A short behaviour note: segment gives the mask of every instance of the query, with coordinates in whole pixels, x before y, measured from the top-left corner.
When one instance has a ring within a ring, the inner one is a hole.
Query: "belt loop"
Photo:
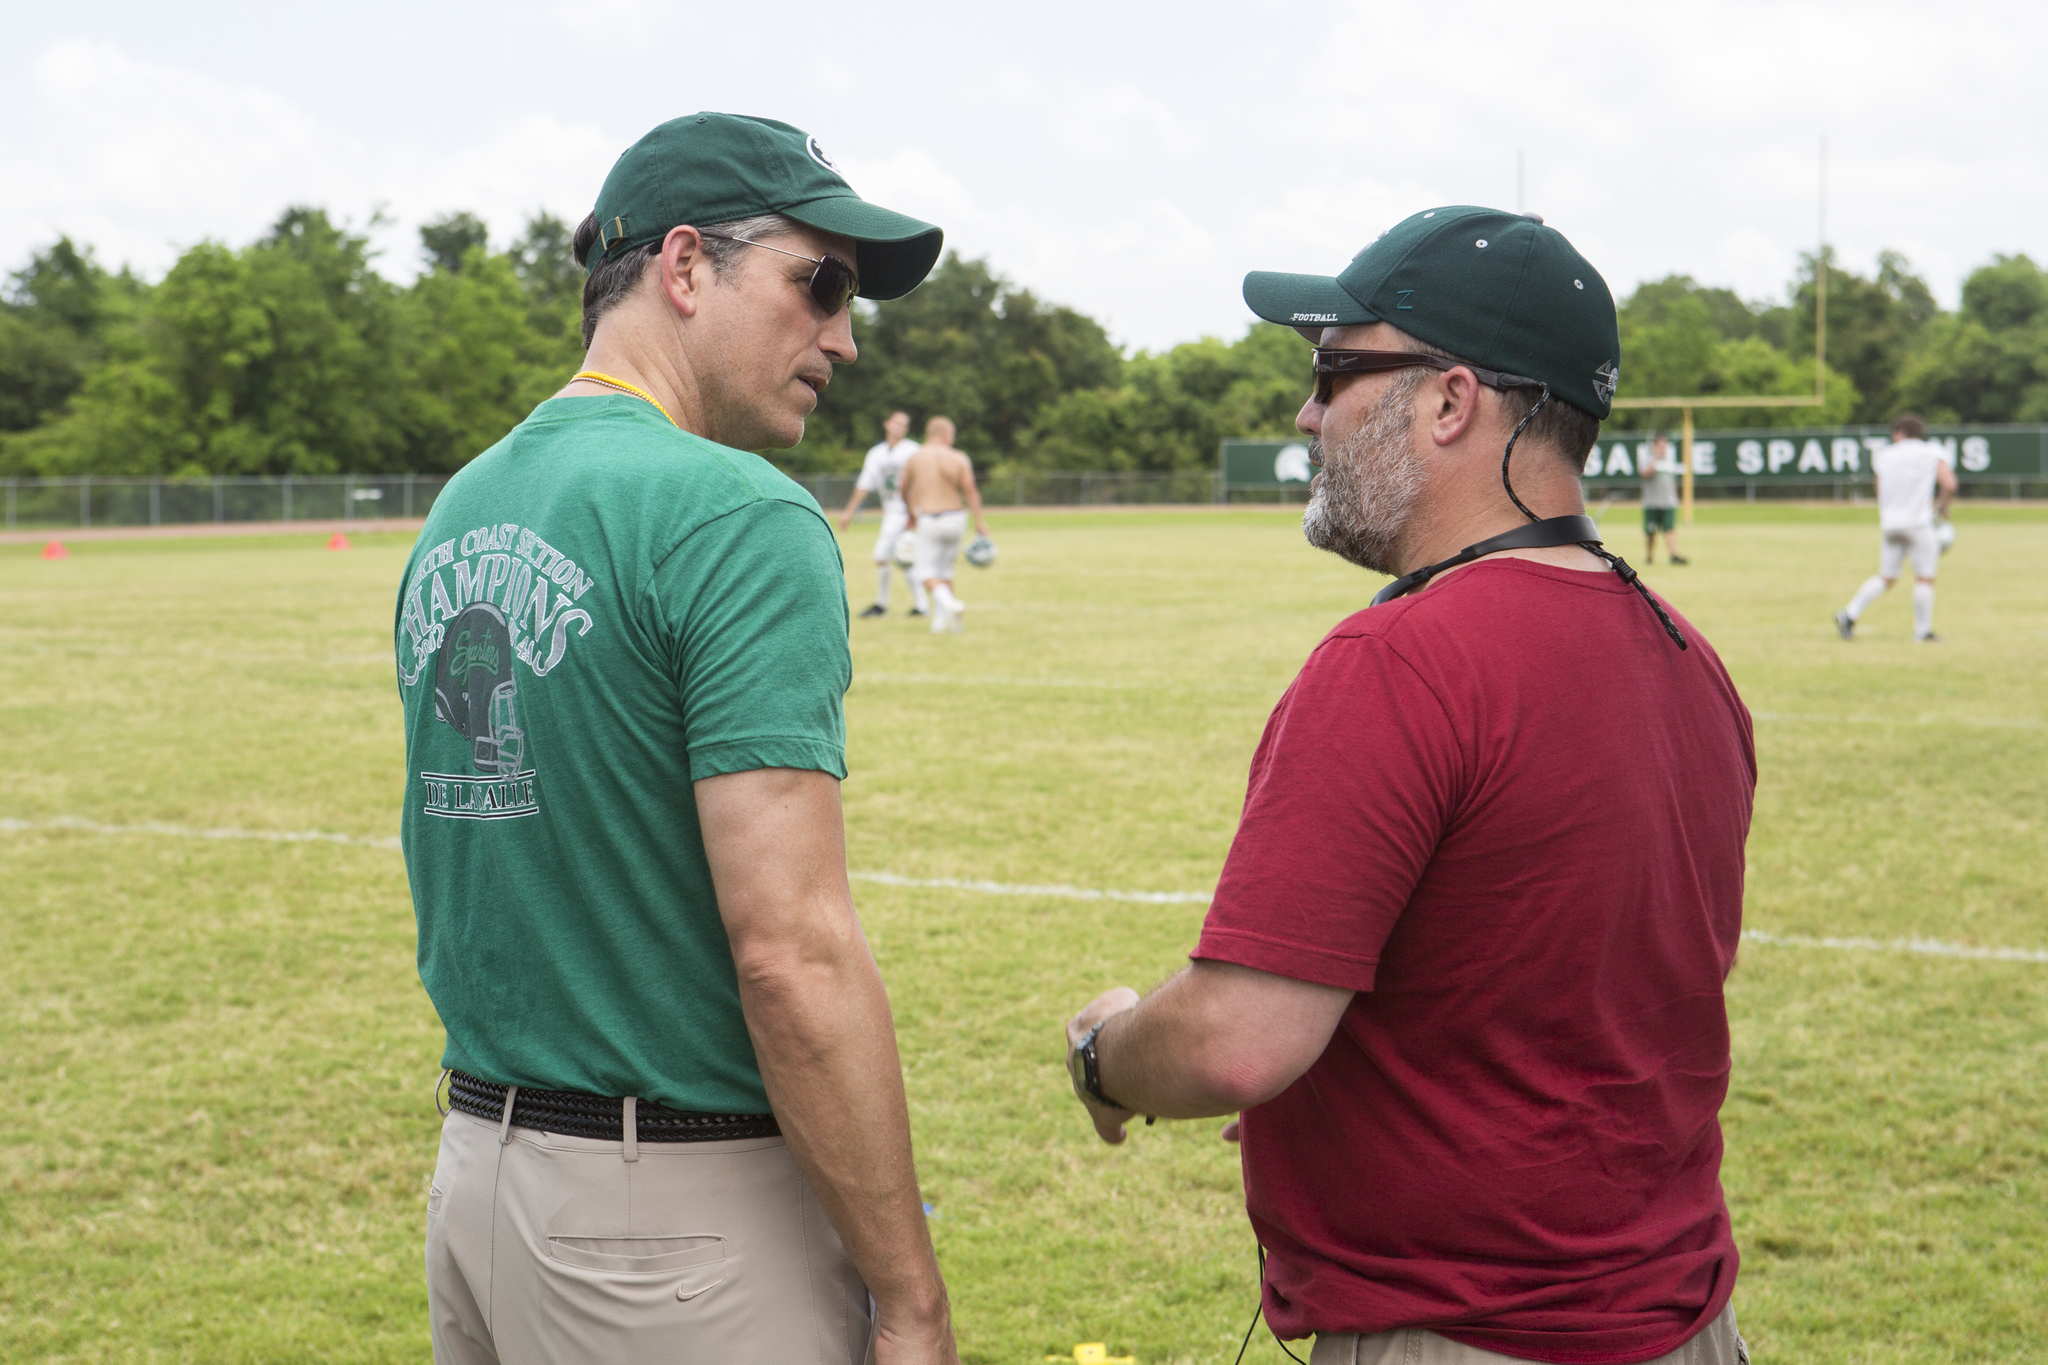
[[[639,1158],[637,1136],[637,1097],[627,1095],[623,1100],[622,1125],[623,1147],[623,1159],[627,1162],[637,1162]]]
[[[444,1068],[437,1079],[433,1089],[433,1098],[439,1115],[445,1119],[451,1113],[451,1108],[443,1106],[441,1097],[442,1087],[448,1082],[451,1075],[451,1070]]]
[[[516,1097],[520,1088],[517,1085],[508,1086],[501,1119],[500,1140],[501,1145],[509,1143],[509,1129],[511,1125]]]

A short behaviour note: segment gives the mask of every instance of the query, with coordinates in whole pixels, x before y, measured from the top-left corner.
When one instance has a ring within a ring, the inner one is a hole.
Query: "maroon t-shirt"
[[[1270,1254],[1265,1313],[1280,1336],[1425,1327],[1463,1343],[1542,1362],[1638,1362],[1675,1349],[1723,1310],[1739,1264],[1718,1176],[1730,1050],[1723,987],[1737,950],[1755,767],[1751,721],[1717,655],[1688,623],[1681,653],[1638,597],[1614,575],[1494,558],[1450,574],[1426,591],[1349,617],[1318,646],[1273,713],[1251,767],[1247,803],[1195,956],[1358,991],[1322,1057],[1281,1096],[1244,1114],[1242,1155],[1250,1219]]]

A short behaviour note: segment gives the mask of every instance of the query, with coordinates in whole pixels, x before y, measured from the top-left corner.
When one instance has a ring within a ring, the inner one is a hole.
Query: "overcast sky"
[[[1746,4],[1243,3],[963,5],[511,0],[488,4],[367,0],[334,9],[206,0],[9,6],[0,63],[0,265],[12,270],[62,232],[154,278],[197,240],[250,241],[290,203],[317,204],[361,226],[382,205],[382,270],[412,275],[420,221],[454,209],[480,212],[501,245],[536,208],[580,219],[615,156],[657,121],[703,108],[776,117],[809,129],[866,198],[941,224],[949,243],[1042,295],[1096,315],[1120,342],[1157,349],[1207,333],[1235,337],[1249,320],[1238,290],[1248,268],[1330,272],[1406,213],[1449,202],[1517,208],[1517,152],[1526,160],[1524,202],[1573,239],[1618,293],[1673,271],[1774,299],[1816,237],[1818,143],[1829,141],[1829,235],[1846,265],[1869,271],[1880,248],[1902,250],[1952,307],[1962,276],[1997,252],[2048,255],[2039,64],[2048,48],[2048,6],[1910,3]]]

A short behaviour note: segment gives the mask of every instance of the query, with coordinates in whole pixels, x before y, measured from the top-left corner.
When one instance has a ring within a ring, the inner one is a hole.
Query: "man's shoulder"
[[[749,504],[771,501],[792,503],[823,518],[813,496],[761,456],[715,442],[675,426],[639,399],[619,398],[570,398],[545,402],[514,431],[470,464],[449,488],[469,494],[513,489],[536,493],[570,493],[604,519],[650,519],[686,532]]]

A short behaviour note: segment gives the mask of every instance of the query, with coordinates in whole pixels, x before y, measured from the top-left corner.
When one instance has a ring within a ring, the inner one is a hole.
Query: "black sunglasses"
[[[1444,371],[1459,368],[1467,368],[1484,384],[1497,389],[1542,387],[1541,381],[1480,367],[1460,360],[1407,351],[1350,350],[1317,348],[1313,352],[1313,401],[1325,406],[1330,402],[1334,388],[1333,377],[1342,374],[1370,373],[1422,366]]]
[[[808,290],[813,300],[828,318],[848,307],[850,300],[859,293],[859,281],[856,269],[840,258],[831,254],[814,258],[763,243],[717,233],[700,232],[700,236],[739,243],[772,251],[812,263],[817,267],[808,281]]]

